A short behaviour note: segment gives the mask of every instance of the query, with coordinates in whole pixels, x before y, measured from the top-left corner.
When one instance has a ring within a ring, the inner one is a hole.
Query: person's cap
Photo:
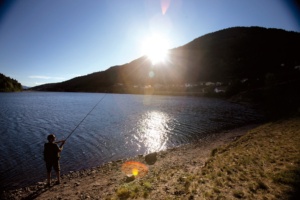
[[[55,135],[53,134],[49,134],[51,135],[48,135],[47,139],[50,140],[55,138]]]

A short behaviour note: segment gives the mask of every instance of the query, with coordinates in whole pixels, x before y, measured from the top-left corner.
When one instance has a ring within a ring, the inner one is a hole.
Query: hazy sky
[[[124,64],[138,58],[143,55],[142,45],[146,39],[154,34],[161,35],[169,41],[169,48],[181,46],[204,34],[235,26],[260,26],[270,28],[278,28],[300,32],[299,10],[293,0],[282,0],[21,0],[17,1],[5,0],[0,5],[0,72],[19,81],[22,85],[33,86],[48,83],[59,82],[83,75],[105,70],[112,66]]]

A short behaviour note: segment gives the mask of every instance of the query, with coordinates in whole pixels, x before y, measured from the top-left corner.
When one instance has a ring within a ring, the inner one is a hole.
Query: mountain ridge
[[[32,90],[62,91],[83,92],[106,92],[129,93],[143,93],[145,86],[152,86],[160,84],[165,86],[176,85],[183,85],[189,83],[195,84],[201,82],[225,82],[228,84],[236,80],[247,79],[252,81],[257,80],[265,83],[267,74],[273,74],[278,80],[296,79],[300,77],[296,72],[295,67],[300,65],[300,60],[296,50],[300,45],[300,33],[280,29],[257,27],[232,27],[201,36],[182,46],[169,50],[169,58],[165,63],[161,63],[153,66],[151,62],[144,56],[122,65],[113,66],[104,71],[95,72],[84,76],[74,78],[60,83],[48,84],[47,87],[41,86],[33,87]]]

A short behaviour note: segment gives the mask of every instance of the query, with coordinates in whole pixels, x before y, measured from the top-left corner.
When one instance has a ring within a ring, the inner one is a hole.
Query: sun
[[[148,58],[152,63],[154,65],[160,62],[164,62],[166,60],[168,53],[168,46],[169,48],[168,40],[164,38],[161,36],[156,35],[146,39],[143,44],[143,52]]]

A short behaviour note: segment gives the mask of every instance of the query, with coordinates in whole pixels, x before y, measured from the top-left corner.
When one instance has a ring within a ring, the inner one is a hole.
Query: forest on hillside
[[[16,80],[6,76],[4,74],[0,73],[0,92],[13,92],[22,91],[22,85]]]

